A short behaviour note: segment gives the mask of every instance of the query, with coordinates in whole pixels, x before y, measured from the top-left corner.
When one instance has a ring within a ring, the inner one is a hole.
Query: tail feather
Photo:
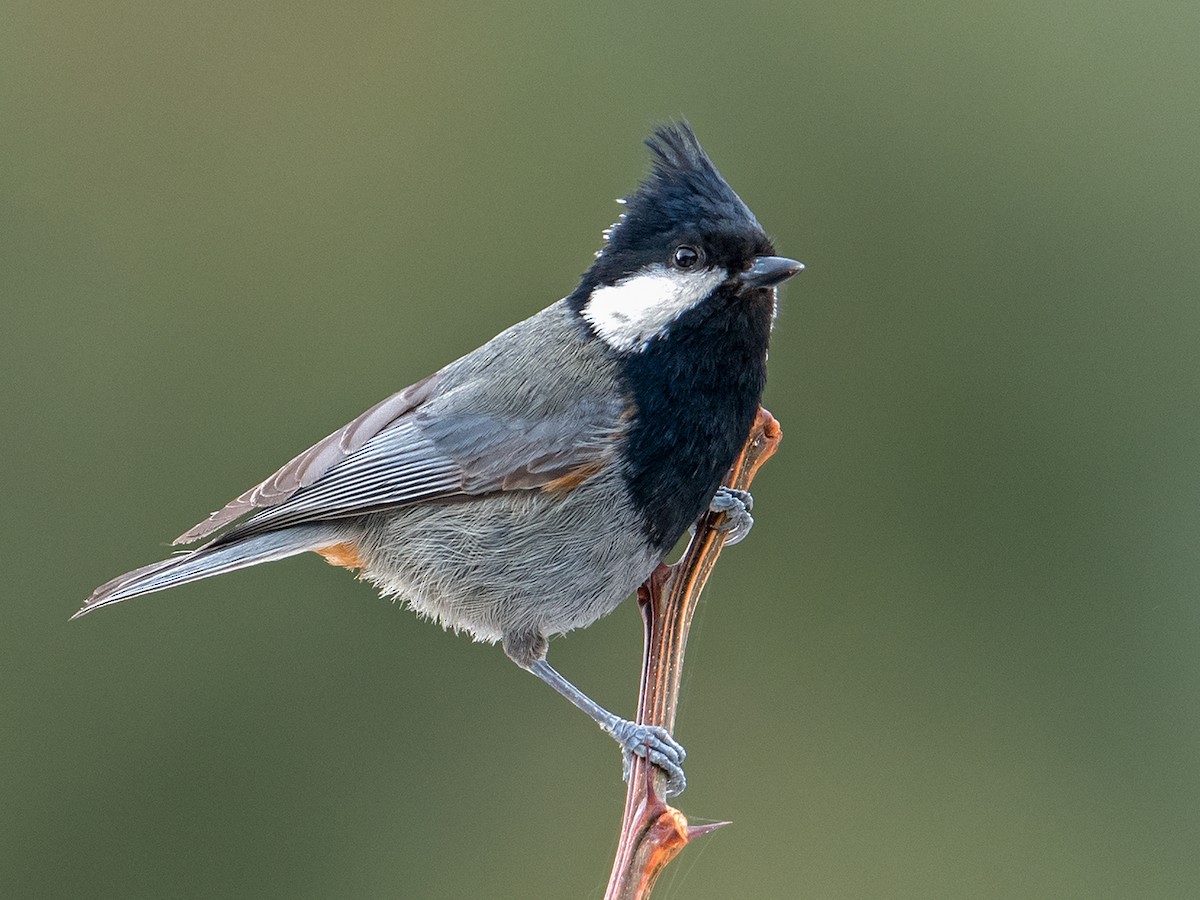
[[[268,533],[222,545],[209,544],[187,553],[139,568],[113,579],[96,589],[72,619],[78,618],[97,609],[137,596],[158,591],[265,562],[274,561],[345,540],[344,530],[327,524],[311,524]]]

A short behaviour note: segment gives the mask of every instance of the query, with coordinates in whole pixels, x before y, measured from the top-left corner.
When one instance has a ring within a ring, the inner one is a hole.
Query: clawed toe
[[[725,513],[725,517],[717,528],[727,534],[726,545],[733,545],[744,539],[751,532],[754,522],[751,512],[754,504],[753,497],[749,492],[722,486],[713,497],[708,509],[713,512]]]
[[[666,793],[669,798],[680,794],[686,788],[686,778],[681,764],[686,757],[686,751],[669,733],[666,729],[659,726],[641,725],[622,719],[611,732],[621,746],[624,761],[623,778],[627,781],[631,772],[633,755],[645,758],[668,774]]]

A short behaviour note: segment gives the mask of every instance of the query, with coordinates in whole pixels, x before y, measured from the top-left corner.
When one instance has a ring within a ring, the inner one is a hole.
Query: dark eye
[[[681,245],[675,249],[673,256],[673,262],[675,266],[681,269],[689,269],[694,267],[699,264],[701,258],[698,250],[688,245]]]

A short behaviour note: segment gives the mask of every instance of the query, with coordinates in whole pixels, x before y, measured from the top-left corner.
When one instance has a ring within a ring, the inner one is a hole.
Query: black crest
[[[620,221],[609,231],[606,252],[623,250],[627,245],[640,245],[662,234],[693,231],[706,232],[726,230],[761,229],[753,214],[723,178],[702,147],[690,125],[686,121],[658,127],[646,143],[652,153],[652,170],[634,193],[625,200],[627,210]]]

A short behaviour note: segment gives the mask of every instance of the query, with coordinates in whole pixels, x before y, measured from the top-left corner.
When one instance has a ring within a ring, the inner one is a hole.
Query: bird
[[[633,723],[604,709],[547,663],[547,640],[607,616],[642,583],[707,509],[722,511],[729,543],[742,539],[753,523],[751,495],[721,484],[751,429],[766,383],[768,342],[776,317],[778,286],[802,270],[803,264],[779,255],[753,213],[722,177],[685,119],[660,125],[646,140],[651,164],[614,224],[603,232],[603,244],[571,293],[435,372],[382,400],[181,535],[174,543],[200,546],[112,579],[93,592],[72,619],[127,599],[309,551],[349,570],[443,627],[501,646],[509,658],[559,692],[619,742],[628,774],[631,753],[645,757],[666,772],[668,796],[684,790],[684,748],[662,727]]]

